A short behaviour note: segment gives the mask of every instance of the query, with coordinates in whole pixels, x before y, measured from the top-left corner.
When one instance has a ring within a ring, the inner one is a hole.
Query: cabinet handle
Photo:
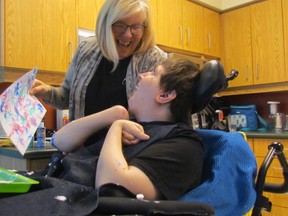
[[[211,34],[208,34],[208,49],[211,49]]]
[[[257,62],[256,67],[256,80],[258,80],[259,76],[259,66]]]
[[[187,44],[190,43],[191,39],[190,28],[187,28]]]
[[[179,26],[180,38],[180,42],[179,40],[180,44],[181,44],[183,40],[183,33],[182,26]]]
[[[247,82],[248,80],[248,65],[246,65],[245,74],[245,78]]]
[[[68,46],[70,53],[71,58],[69,63],[69,65],[72,60],[73,58],[73,53],[74,47],[73,46],[73,42],[69,41]]]

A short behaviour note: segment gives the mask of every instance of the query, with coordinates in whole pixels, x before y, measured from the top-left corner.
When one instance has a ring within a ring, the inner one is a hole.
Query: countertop
[[[53,147],[49,145],[48,145],[44,148],[38,148],[34,147],[32,148],[28,148],[24,155],[23,155],[14,147],[0,147],[0,155],[3,155],[16,158],[23,159],[30,159],[43,158],[52,156],[52,154],[58,151],[58,150]]]
[[[255,138],[272,139],[288,139],[288,131],[277,132],[273,131],[245,131],[245,133],[248,139],[249,138]]]
[[[33,68],[28,69],[22,68],[18,68],[6,67],[0,66],[0,83],[3,82],[12,83],[29,71]],[[62,81],[63,81],[65,76],[65,72],[51,71],[38,70],[37,75],[37,79],[44,80],[46,84],[57,85],[61,85]]]
[[[37,147],[28,148],[24,155],[21,155],[19,151],[14,147],[0,147],[0,155],[4,155],[16,158],[30,159],[34,159],[39,158],[48,157],[52,156],[52,154],[58,151],[58,150],[53,147],[49,144],[47,144],[45,148],[35,148]],[[250,132],[245,132],[248,139],[249,138],[253,138],[272,139],[288,139],[288,131],[277,132],[273,131],[248,131]]]

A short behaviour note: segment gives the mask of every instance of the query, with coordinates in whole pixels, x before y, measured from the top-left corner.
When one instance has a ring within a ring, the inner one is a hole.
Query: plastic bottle
[[[37,138],[36,147],[39,148],[45,148],[46,144],[46,129],[43,121],[42,121],[39,126],[37,130]]]
[[[268,118],[269,128],[270,131],[274,131],[275,129],[276,118],[276,114],[278,111],[278,107],[280,103],[279,101],[268,101],[267,103],[269,106],[269,114]]]
[[[62,127],[63,126],[64,126],[68,124],[69,122],[69,120],[68,113],[65,113],[63,117]]]

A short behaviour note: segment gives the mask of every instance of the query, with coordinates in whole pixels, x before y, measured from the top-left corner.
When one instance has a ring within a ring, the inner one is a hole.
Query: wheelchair
[[[231,133],[217,130],[208,130],[200,129],[198,131],[202,137],[206,155],[204,166],[203,182],[198,188],[194,189],[183,196],[180,200],[174,201],[160,200],[154,201],[150,201],[137,197],[119,186],[114,186],[115,191],[122,191],[118,197],[110,196],[109,193],[100,194],[98,206],[93,215],[189,215],[193,216],[244,215],[261,216],[263,211],[271,212],[272,204],[267,197],[263,196],[263,192],[278,193],[284,193],[288,192],[288,166],[287,161],[283,152],[283,145],[278,142],[274,142],[268,146],[267,154],[258,172],[254,154],[252,153],[244,135],[238,132]],[[199,104],[192,113],[200,112],[209,102],[215,93],[228,87],[228,81],[232,80],[238,75],[238,71],[232,70],[228,76],[225,75],[222,65],[217,60],[213,60],[206,63],[202,71],[197,93]],[[283,169],[283,174],[284,182],[281,184],[272,184],[266,182],[266,175],[272,161],[277,157]]]
[[[283,152],[283,145],[278,142],[273,142],[268,147],[269,150],[257,174],[257,178],[256,182],[252,182],[253,178],[246,176],[233,176],[237,179],[232,178],[227,180],[224,175],[222,178],[213,176],[215,167],[207,171],[206,175],[210,177],[197,188],[187,193],[178,201],[168,201],[164,200],[152,201],[143,200],[136,197],[132,198],[101,196],[99,198],[99,203],[97,208],[93,215],[157,215],[180,215],[203,216],[226,215],[244,215],[261,216],[263,211],[271,212],[272,204],[267,197],[263,196],[263,192],[278,193],[280,194],[288,192],[288,166],[287,161]],[[240,133],[230,134],[230,138],[227,138],[227,132],[219,131],[214,131],[200,130],[199,133],[205,137],[210,136],[204,142],[211,138],[221,140],[223,145],[229,145],[228,141],[237,139],[237,144],[232,148],[236,149],[241,145],[249,148],[245,140]],[[267,172],[272,162],[277,157],[283,169],[284,182],[281,184],[273,184],[265,182]],[[212,158],[212,162],[221,165],[227,163],[226,157],[230,150],[230,146],[226,155],[224,153],[222,158],[215,162]],[[231,191],[231,185],[239,184],[238,178],[243,178],[244,184],[238,189],[234,187]],[[239,169],[236,163],[229,166],[231,168]],[[253,173],[253,171],[244,169],[244,172]],[[248,165],[248,169],[255,169],[255,167]],[[226,180],[221,183],[220,180],[224,178]],[[230,186],[229,189],[220,190]],[[213,155],[215,152],[215,147],[213,151]],[[208,145],[212,145],[211,141]],[[203,145],[207,147],[207,143]],[[229,190],[231,194],[229,195]]]
[[[40,177],[50,181],[41,181],[47,187],[58,183],[58,187],[52,187],[47,190],[37,190],[38,186],[29,193],[0,200],[1,211],[0,215],[32,215],[30,210],[27,206],[33,207],[34,214],[40,212],[41,215],[146,215],[168,215],[215,216],[246,215],[248,211],[254,216],[259,216],[263,210],[271,210],[272,204],[263,194],[264,191],[275,193],[284,193],[288,191],[288,167],[286,159],[283,153],[283,144],[275,142],[269,146],[269,151],[257,174],[257,166],[255,157],[248,144],[243,133],[235,132],[231,133],[220,130],[210,130],[198,129],[199,134],[202,138],[205,154],[202,181],[198,187],[186,193],[178,200],[159,200],[149,201],[142,196],[133,194],[119,185],[109,184],[97,189],[76,183],[64,181],[60,178],[45,178],[49,177],[57,177],[57,172],[61,174],[61,159],[65,156],[61,153],[54,154],[51,161]],[[198,113],[206,107],[213,95],[228,86],[228,81],[232,80],[239,73],[233,69],[227,77],[224,73],[223,67],[216,59],[206,63],[201,71],[197,89],[194,96],[198,102],[192,113]],[[278,185],[266,183],[266,172],[276,156],[283,167],[284,183]]]

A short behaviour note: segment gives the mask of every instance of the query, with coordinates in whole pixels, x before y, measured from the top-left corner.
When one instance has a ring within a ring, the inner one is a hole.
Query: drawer
[[[288,208],[276,206],[274,205],[272,205],[272,209],[271,212],[269,212],[262,210],[262,216],[286,216],[288,212]]]
[[[247,141],[252,151],[254,152],[254,140],[250,138],[247,138]]]
[[[267,176],[272,177],[274,177],[283,178],[283,169],[280,164],[280,163],[277,158],[274,158],[274,159],[268,170],[267,175]],[[264,160],[264,157],[256,157],[257,165],[259,171],[259,169]]]
[[[287,160],[288,154],[288,140],[286,139],[254,139],[253,146],[254,153],[257,158],[257,156],[264,157],[267,155],[267,154],[269,150],[268,147],[273,141],[276,141],[282,143],[284,148],[284,153]]]
[[[272,208],[278,206],[278,207],[282,207],[287,208],[286,210],[288,210],[288,197],[288,193],[281,194],[271,193],[264,192],[264,196],[268,197],[269,199],[272,203]],[[268,182],[273,183],[282,183],[283,181],[283,180],[279,178],[275,178],[269,177],[267,179]],[[288,211],[287,212],[288,214]]]

